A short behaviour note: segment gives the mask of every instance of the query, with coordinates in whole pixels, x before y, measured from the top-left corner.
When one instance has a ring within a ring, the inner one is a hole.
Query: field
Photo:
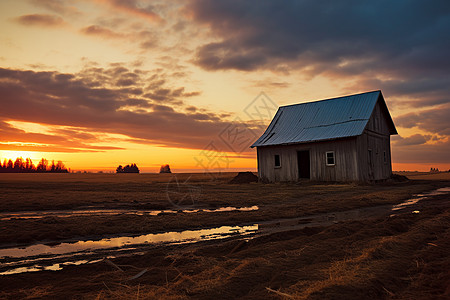
[[[369,185],[337,183],[331,184],[308,182],[285,184],[227,184],[236,173],[225,173],[212,176],[200,174],[0,174],[0,250],[17,246],[70,244],[79,241],[157,233],[260,224],[257,233],[244,236],[233,234],[217,240],[207,240],[195,243],[150,244],[128,249],[123,255],[116,255],[113,249],[88,255],[97,263],[66,266],[60,271],[27,272],[0,276],[0,298],[15,299],[231,299],[448,299],[450,295],[450,202],[448,193],[430,195],[405,209],[392,212],[390,208],[419,194],[450,186],[450,173],[426,174],[407,174],[411,181]],[[0,272],[7,271],[14,258],[0,257]],[[351,219],[339,219],[340,212],[353,211]],[[327,222],[312,224],[316,217],[325,215]],[[86,214],[70,214],[71,211],[92,211]],[[35,217],[19,218],[26,213]],[[370,216],[362,214],[370,210]]]

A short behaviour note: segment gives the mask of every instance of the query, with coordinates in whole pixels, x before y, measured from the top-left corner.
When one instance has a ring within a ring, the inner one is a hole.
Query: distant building
[[[390,135],[397,134],[395,126],[390,115],[381,91],[374,91],[365,93],[318,101],[285,106],[280,107],[264,134],[250,147],[257,147],[258,172],[260,180],[264,182],[295,181],[302,179],[308,179],[320,181],[373,181],[386,179],[390,177],[392,172],[390,144]]]

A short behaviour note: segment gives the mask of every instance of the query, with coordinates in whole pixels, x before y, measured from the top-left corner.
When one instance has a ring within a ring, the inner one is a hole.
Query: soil
[[[450,200],[448,194],[433,196],[416,204],[414,213],[410,212],[336,223],[329,226],[282,231],[249,239],[234,237],[223,240],[161,247],[149,246],[139,255],[118,258],[87,265],[67,266],[62,270],[19,274],[0,277],[0,299],[269,299],[448,299],[450,295]],[[203,228],[229,224],[236,225],[282,218],[292,218],[377,205],[401,203],[415,194],[450,186],[450,180],[418,180],[380,185],[326,184],[311,183],[293,184],[266,184],[228,185],[235,174],[223,174],[211,180],[204,175],[180,175],[177,180],[196,193],[197,199],[187,201],[182,189],[169,202],[165,192],[174,175],[136,175],[132,174],[108,175],[59,174],[55,176],[39,177],[26,176],[0,177],[0,211],[67,209],[83,206],[120,207],[150,207],[171,208],[175,205],[186,204],[207,208],[227,206],[260,206],[256,211],[235,211],[219,213],[171,214],[156,216],[119,215],[115,216],[82,216],[63,218],[0,221],[0,247],[14,243],[26,245],[39,241],[91,236],[129,232],[146,233],[178,229]]]
[[[245,183],[258,182],[258,177],[251,172],[240,172],[228,183],[233,184],[241,184]]]

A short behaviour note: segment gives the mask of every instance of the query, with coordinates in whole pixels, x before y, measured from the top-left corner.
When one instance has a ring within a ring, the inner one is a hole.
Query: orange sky
[[[409,170],[450,169],[450,134],[449,67],[445,64],[450,46],[442,42],[450,24],[447,10],[432,9],[425,2],[407,6],[409,13],[399,15],[403,2],[385,6],[362,1],[358,6],[340,3],[328,8],[311,0],[295,4],[274,1],[210,2],[201,0],[177,1],[99,0],[95,1],[51,0],[4,1],[0,5],[0,158],[30,157],[36,162],[42,157],[61,161],[74,170],[113,170],[120,164],[136,163],[145,172],[157,172],[161,164],[169,164],[174,171],[235,170],[256,170],[255,150],[247,148],[263,132],[279,106],[381,89],[399,133],[392,141],[393,170]],[[238,138],[232,134],[237,131],[244,134]]]

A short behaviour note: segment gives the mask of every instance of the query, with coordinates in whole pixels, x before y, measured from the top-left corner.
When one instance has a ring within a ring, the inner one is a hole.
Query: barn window
[[[274,154],[274,164],[275,168],[280,168],[281,166],[281,162],[280,155],[276,154],[275,156]]]
[[[387,162],[387,158],[386,151],[383,151],[383,160],[386,165]]]
[[[326,152],[326,165],[329,166],[334,166],[335,164],[335,155],[334,151],[328,151],[330,152]]]

